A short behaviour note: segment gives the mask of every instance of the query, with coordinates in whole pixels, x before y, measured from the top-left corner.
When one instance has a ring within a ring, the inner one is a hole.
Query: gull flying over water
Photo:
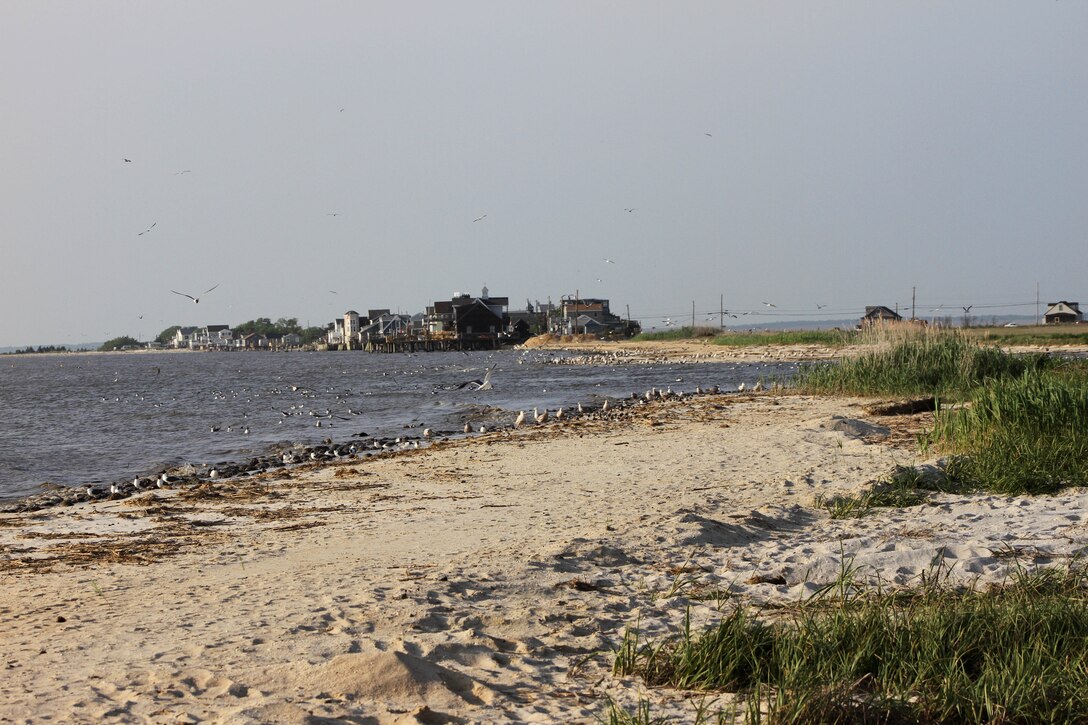
[[[473,223],[479,222],[487,217],[486,213],[478,217],[473,220]]]
[[[432,393],[436,393],[440,391],[466,390],[473,391],[493,390],[493,386],[491,382],[491,376],[495,366],[491,366],[487,371],[482,380],[472,380],[452,385],[440,385],[436,386],[432,389]]]
[[[186,297],[194,301],[194,303],[199,303],[200,299],[197,297],[190,295],[186,293],[171,290],[172,293],[182,296]],[[217,283],[216,285],[202,293],[201,294],[202,296],[208,294],[219,286]]]
[[[146,229],[138,234],[137,236],[141,236],[147,233],[150,233],[155,226],[156,226],[157,222],[153,222],[151,226]]]

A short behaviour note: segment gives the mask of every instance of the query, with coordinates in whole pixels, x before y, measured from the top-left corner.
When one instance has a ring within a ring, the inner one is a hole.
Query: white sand
[[[214,484],[215,499],[175,493],[0,518],[0,633],[6,670],[0,686],[0,720],[76,722],[324,722],[317,717],[354,722],[593,722],[610,695],[627,704],[648,696],[656,713],[690,717],[694,709],[686,693],[649,691],[636,680],[611,677],[611,650],[636,622],[648,637],[677,629],[689,605],[696,623],[714,622],[719,605],[794,601],[837,579],[846,558],[861,576],[904,585],[937,571],[955,581],[999,582],[1012,566],[1065,562],[1085,547],[1084,491],[1040,498],[942,497],[910,509],[882,509],[857,520],[832,520],[813,504],[816,496],[859,490],[898,464],[920,463],[910,437],[925,417],[876,418],[859,401],[768,395],[702,397],[696,403],[657,405],[619,422],[590,421],[489,435],[424,451],[293,473],[289,478]]]

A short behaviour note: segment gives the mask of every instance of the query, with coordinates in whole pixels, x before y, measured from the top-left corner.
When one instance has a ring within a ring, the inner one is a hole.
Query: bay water
[[[565,353],[532,349],[466,353],[264,352],[191,353],[187,352],[13,355],[0,357],[0,500],[38,493],[43,483],[71,486],[126,480],[171,466],[245,460],[296,444],[311,445],[328,438],[340,442],[360,437],[420,435],[423,429],[461,434],[464,424],[492,427],[509,425],[518,411],[601,404],[655,387],[687,392],[716,385],[727,391],[763,378],[786,378],[797,369],[793,363],[681,363],[594,365],[557,365]],[[482,380],[490,368],[492,390],[476,390],[471,381]]]

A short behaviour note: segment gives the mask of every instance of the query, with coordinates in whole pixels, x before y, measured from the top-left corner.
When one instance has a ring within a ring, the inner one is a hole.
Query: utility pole
[[[1039,312],[1040,304],[1039,286],[1039,282],[1037,280],[1036,308],[1036,324],[1041,324],[1041,320]]]
[[[696,319],[695,302],[693,299],[692,306],[692,333],[694,334],[695,329],[696,325]]]
[[[724,296],[723,293],[720,297],[720,331],[724,331]]]
[[[911,321],[913,322],[915,319],[915,313],[916,291],[916,287],[912,286],[912,304]]]

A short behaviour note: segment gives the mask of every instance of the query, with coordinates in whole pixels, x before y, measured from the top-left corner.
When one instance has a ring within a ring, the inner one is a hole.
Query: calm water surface
[[[371,355],[363,352],[267,353],[188,353],[0,356],[0,499],[36,493],[43,482],[72,485],[130,479],[167,466],[241,460],[293,444],[312,444],[327,438],[342,442],[363,431],[372,436],[400,436],[409,427],[460,431],[466,420],[478,425],[510,424],[515,411],[593,403],[623,397],[655,386],[687,391],[716,384],[732,390],[741,382],[752,384],[762,376],[787,376],[797,368],[793,364],[704,363],[677,365],[570,366],[553,364],[557,352],[516,351]],[[482,377],[494,365],[491,391],[440,389]]]

